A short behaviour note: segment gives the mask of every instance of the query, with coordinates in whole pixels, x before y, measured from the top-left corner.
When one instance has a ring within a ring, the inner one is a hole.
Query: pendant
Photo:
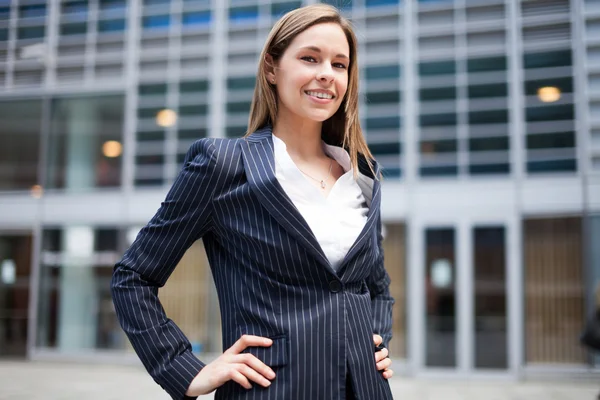
[[[324,190],[326,186],[324,180],[321,180],[320,182],[322,190],[323,188]]]

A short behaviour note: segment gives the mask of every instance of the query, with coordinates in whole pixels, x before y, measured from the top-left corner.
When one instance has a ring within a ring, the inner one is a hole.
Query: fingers
[[[379,346],[383,341],[383,339],[380,335],[376,334],[374,334],[373,337],[373,339],[375,346]]]
[[[383,348],[383,349],[375,353],[375,358],[377,363],[378,362],[384,359],[389,356],[389,350],[388,352],[387,348]]]
[[[393,370],[389,369],[386,369],[382,374],[385,379],[390,379],[393,375]]]
[[[232,362],[244,364],[251,368],[252,370],[256,371],[266,378],[269,379],[275,379],[275,374],[273,370],[253,355],[245,353],[247,354],[238,354],[232,358]]]
[[[384,370],[388,369],[391,366],[392,362],[390,358],[386,358],[382,360],[381,361],[377,362],[377,370],[381,371]]]
[[[239,354],[248,347],[258,346],[261,347],[268,347],[272,345],[272,340],[268,338],[258,336],[250,335],[242,335],[231,347],[223,353],[230,354]]]
[[[236,366],[239,372],[244,375],[247,379],[259,384],[264,387],[267,387],[271,385],[271,382],[262,375],[252,368],[245,364],[237,364]],[[247,386],[241,385],[245,387]]]
[[[229,373],[229,379],[236,382],[246,389],[250,389],[253,387],[252,386],[249,381],[242,373],[235,369],[231,369]]]

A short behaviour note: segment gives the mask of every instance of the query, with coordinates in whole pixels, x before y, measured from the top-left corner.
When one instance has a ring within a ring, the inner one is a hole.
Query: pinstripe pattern
[[[167,318],[157,298],[158,288],[164,284],[187,248],[202,236],[220,301],[224,349],[229,347],[244,333],[274,338],[271,348],[252,348],[247,350],[271,366],[278,376],[267,390],[256,384],[249,391],[231,381],[217,390],[215,399],[282,400],[345,399],[346,373],[351,374],[357,399],[392,399],[388,383],[376,369],[372,333],[382,334],[386,347],[391,337],[391,314],[393,302],[389,292],[389,277],[383,267],[380,221],[380,183],[375,179],[368,218],[363,230],[336,271],[332,268],[310,229],[275,177],[273,146],[270,127],[266,127],[243,139],[201,139],[188,152],[184,167],[159,210],[115,267],[112,283],[112,293],[118,317],[134,348],[152,377],[175,399],[181,399],[193,378],[204,365],[191,352],[191,345],[175,324]],[[364,159],[360,157],[359,168],[363,174],[373,177]]]

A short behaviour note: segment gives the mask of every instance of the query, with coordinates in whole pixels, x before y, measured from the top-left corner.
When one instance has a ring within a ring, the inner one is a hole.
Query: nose
[[[330,65],[326,64],[328,63],[323,63],[323,65],[320,69],[316,77],[320,82],[325,83],[330,83],[333,81],[334,77],[333,70]]]

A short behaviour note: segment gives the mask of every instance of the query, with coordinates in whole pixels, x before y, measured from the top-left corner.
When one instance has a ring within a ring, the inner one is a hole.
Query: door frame
[[[466,211],[462,213],[447,212],[442,215],[414,216],[407,226],[410,248],[414,249],[409,256],[408,287],[409,305],[409,343],[412,350],[410,364],[414,375],[421,377],[463,377],[489,379],[507,379],[511,380],[519,378],[523,355],[523,320],[524,306],[523,295],[521,221],[517,216],[491,212],[484,215],[474,215]],[[505,254],[507,329],[507,369],[497,370],[489,369],[476,369],[474,365],[474,329],[473,262],[473,228],[488,226],[502,226],[505,230]],[[455,232],[456,310],[456,351],[457,359],[455,368],[427,367],[425,363],[426,347],[426,339],[425,314],[426,310],[424,286],[426,252],[425,243],[425,229],[434,227],[445,228],[453,228]]]

